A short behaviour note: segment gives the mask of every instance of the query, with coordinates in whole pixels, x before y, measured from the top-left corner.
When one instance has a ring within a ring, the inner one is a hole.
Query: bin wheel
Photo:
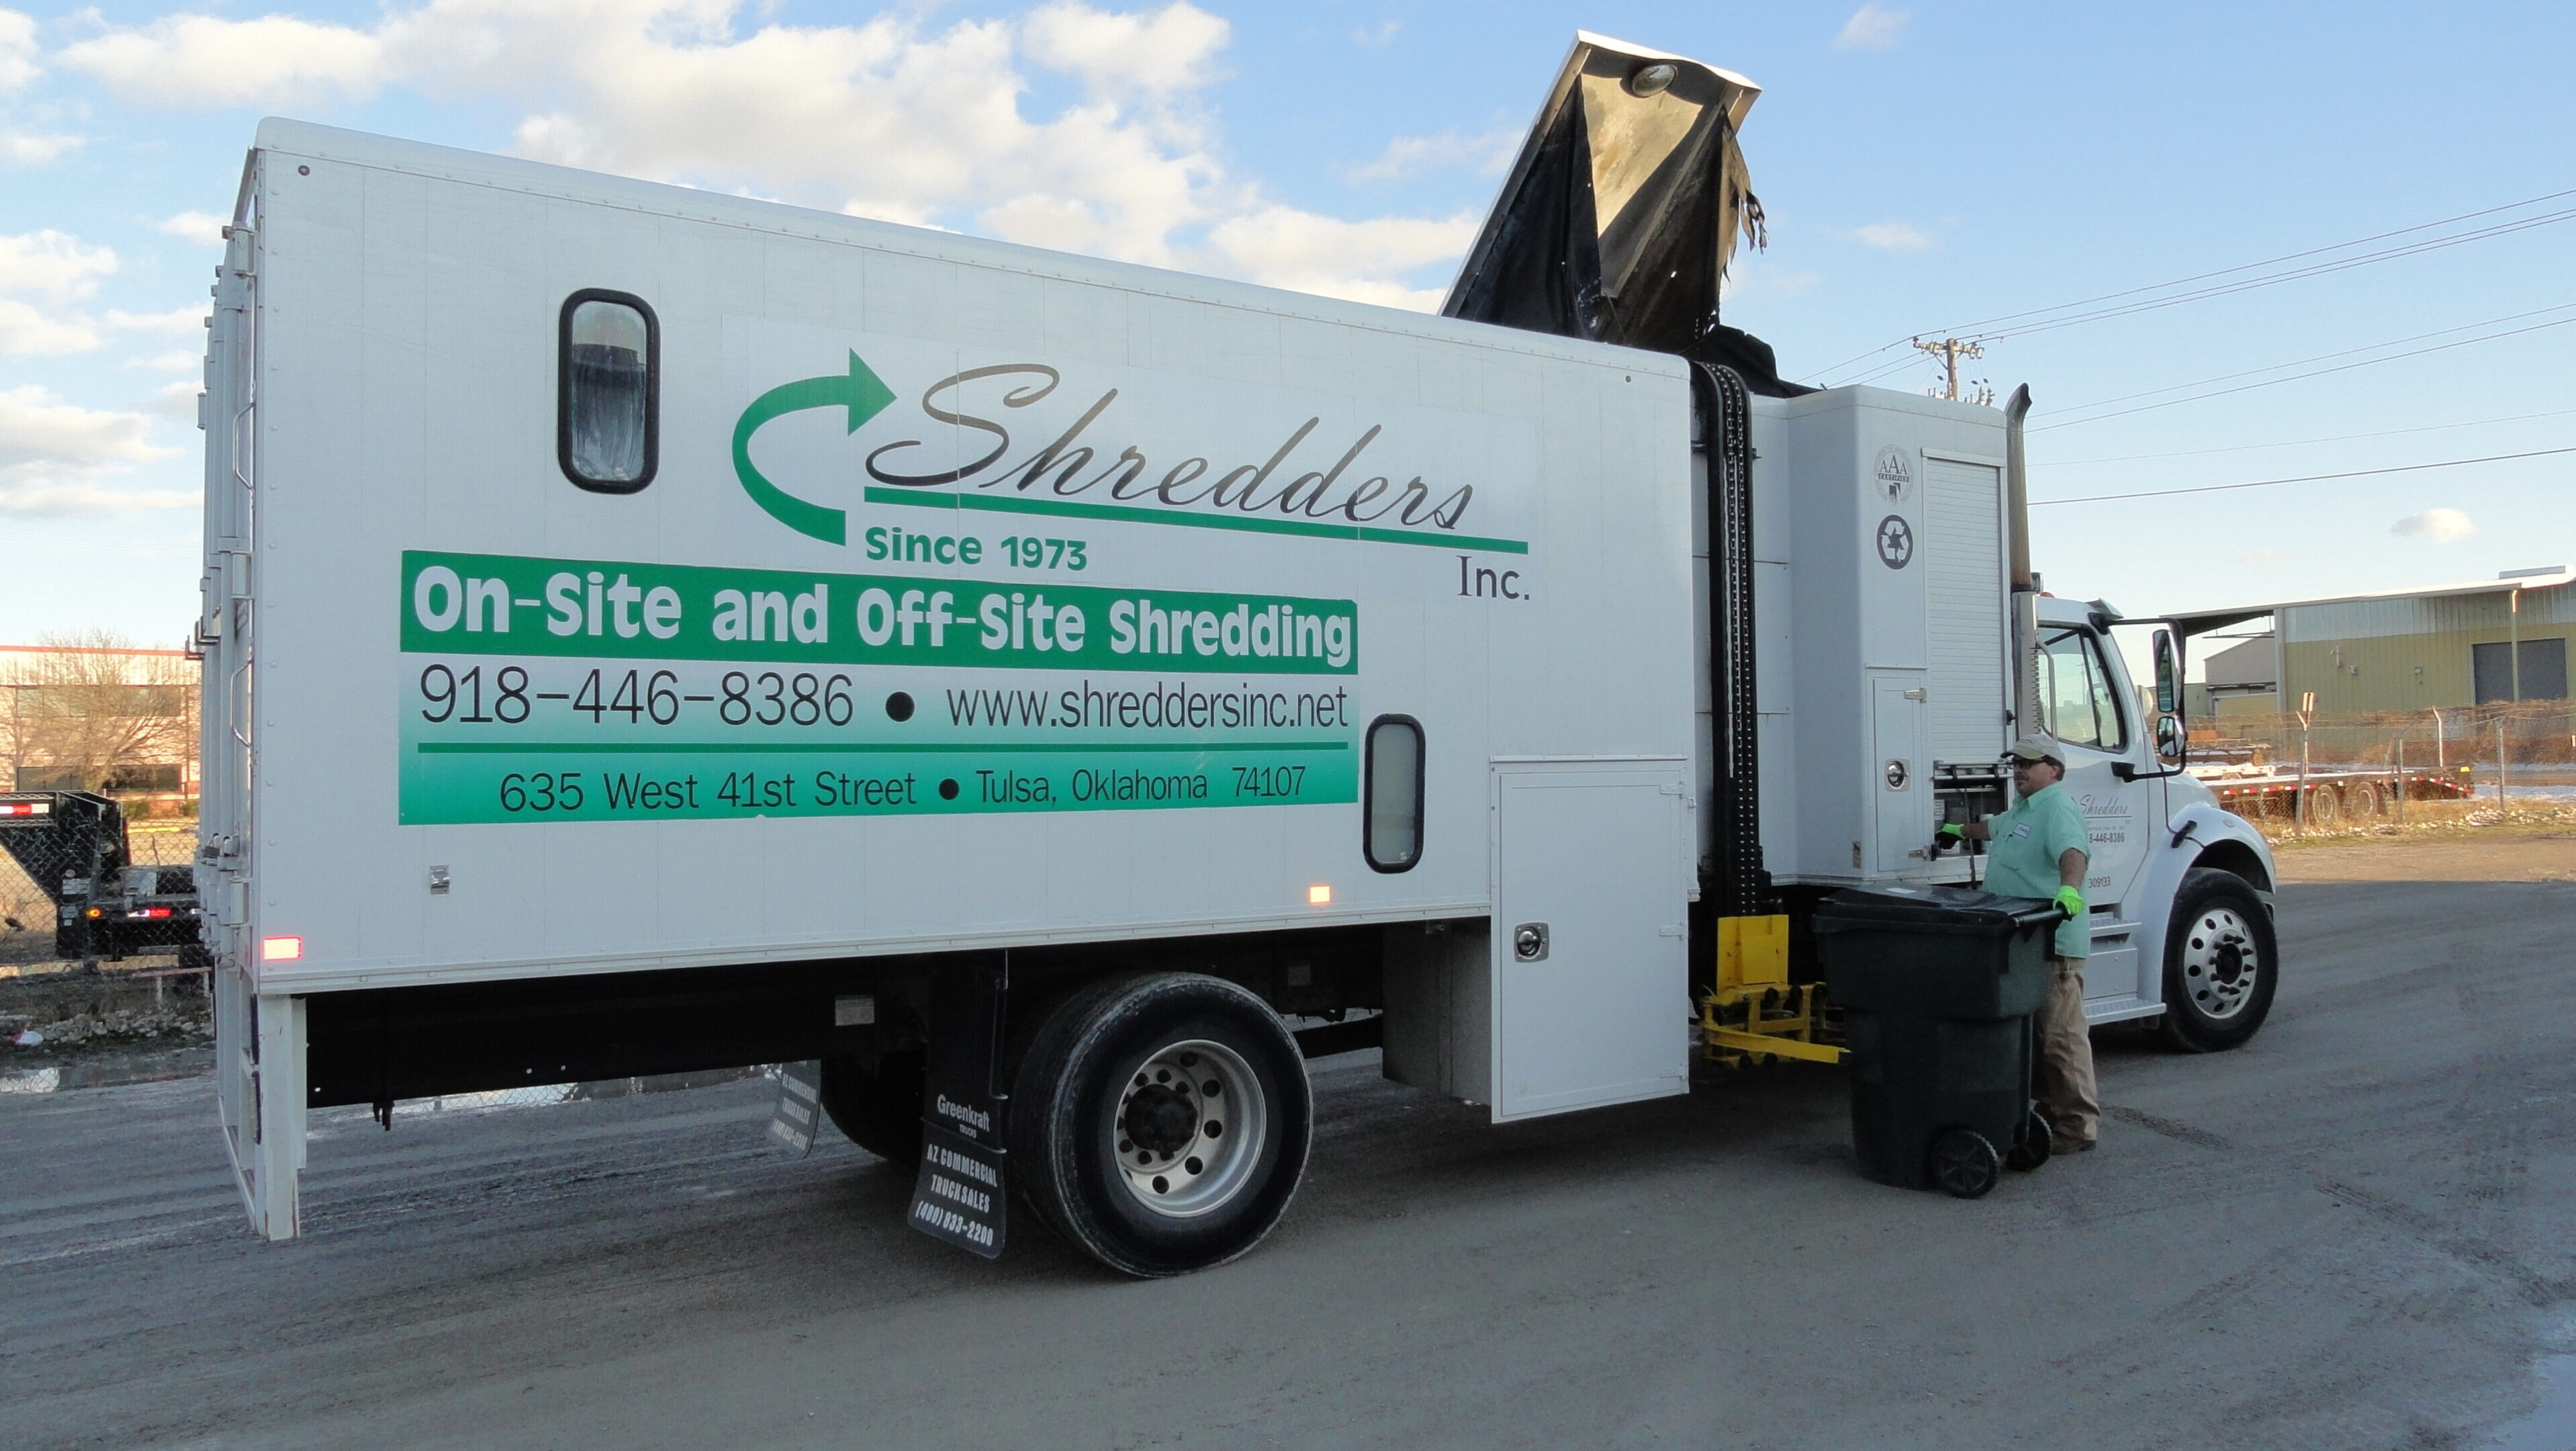
[[[2031,1172],[2041,1167],[2050,1159],[2052,1151],[2052,1126],[2044,1113],[2034,1107],[2027,1115],[2020,1129],[2015,1145],[2005,1158],[2005,1166],[2018,1172]]]
[[[1939,1134],[1929,1150],[1929,1176],[1934,1184],[1951,1196],[1964,1199],[1982,1198],[1998,1181],[2003,1161],[1990,1141],[1970,1128],[1951,1128]]]

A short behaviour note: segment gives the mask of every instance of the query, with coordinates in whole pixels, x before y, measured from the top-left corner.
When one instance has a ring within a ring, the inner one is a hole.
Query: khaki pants
[[[2051,1121],[2054,1146],[2062,1150],[2094,1142],[2098,1133],[2099,1105],[2092,1051],[2084,1009],[2084,958],[2050,958],[2050,987],[2035,1020],[2034,1096],[2041,1111]]]

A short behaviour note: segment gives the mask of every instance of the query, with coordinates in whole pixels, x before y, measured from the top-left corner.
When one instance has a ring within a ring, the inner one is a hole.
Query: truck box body
[[[1489,758],[1689,754],[1689,397],[1675,360],[274,122],[255,172],[260,289],[256,695],[248,807],[258,845],[246,938],[298,937],[301,954],[252,966],[263,993],[1486,912]],[[658,474],[633,494],[586,493],[556,468],[558,310],[584,288],[643,298],[658,322]],[[1375,872],[1360,850],[1361,729],[1387,713],[1421,722],[1426,793],[1419,865]],[[838,542],[799,532],[760,507],[728,456],[745,411],[781,384],[848,375],[855,354],[894,398],[853,433],[840,406],[776,415],[748,439],[760,475],[846,518]],[[1082,610],[1079,648],[992,645],[991,600]],[[909,589],[949,595],[950,626],[893,620]],[[677,602],[659,616],[588,596],[620,585]]]

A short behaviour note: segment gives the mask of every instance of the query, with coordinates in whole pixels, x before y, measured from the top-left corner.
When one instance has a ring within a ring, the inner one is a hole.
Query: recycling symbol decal
[[[1910,561],[1914,550],[1914,537],[1909,524],[1900,516],[1891,514],[1880,522],[1876,531],[1876,546],[1879,558],[1890,569],[1902,570]]]

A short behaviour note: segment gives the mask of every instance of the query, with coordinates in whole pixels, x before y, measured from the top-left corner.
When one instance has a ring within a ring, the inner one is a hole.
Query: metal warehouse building
[[[2214,715],[2269,714],[2298,709],[2303,695],[2314,692],[2314,710],[2326,714],[2421,710],[2489,704],[2567,699],[2569,639],[2576,629],[2576,569],[2556,567],[2507,572],[2496,579],[2366,595],[2180,613],[2173,616],[2189,634],[2202,635],[2270,617],[2272,627],[2204,656],[2207,699]]]

